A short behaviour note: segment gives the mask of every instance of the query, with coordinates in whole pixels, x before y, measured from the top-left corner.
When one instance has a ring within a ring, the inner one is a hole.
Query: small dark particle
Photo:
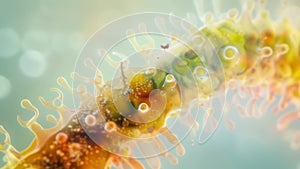
[[[169,44],[165,44],[167,45],[161,45],[161,48],[164,49],[164,50],[169,48]]]
[[[130,92],[131,91],[127,90],[126,91],[125,90],[123,94],[126,95],[130,94]]]

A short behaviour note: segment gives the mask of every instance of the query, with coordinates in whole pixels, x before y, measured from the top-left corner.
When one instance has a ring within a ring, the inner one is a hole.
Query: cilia
[[[98,53],[103,58],[102,65],[106,64],[119,70],[115,77],[109,80],[104,77],[105,70],[98,68],[92,59],[86,58],[83,62],[94,74],[93,78],[83,76],[77,70],[70,75],[76,81],[80,81],[76,87],[70,85],[65,78],[61,77],[57,79],[58,84],[65,90],[70,91],[78,102],[78,106],[74,109],[68,108],[64,103],[63,92],[57,88],[51,89],[59,95],[50,102],[41,97],[38,99],[48,109],[58,111],[59,119],[49,115],[49,121],[56,123],[55,127],[45,129],[36,121],[39,115],[39,111],[27,98],[21,102],[21,106],[36,113],[29,121],[24,121],[18,116],[18,120],[21,125],[30,129],[36,136],[27,149],[20,152],[11,145],[10,136],[3,126],[0,126],[0,132],[5,135],[5,139],[0,145],[0,151],[4,152],[6,164],[3,168],[14,168],[18,169],[29,168],[43,169],[62,168],[90,169],[125,168],[143,169],[145,164],[140,163],[137,157],[145,157],[150,168],[160,168],[160,156],[168,158],[173,165],[178,162],[174,154],[167,151],[171,148],[175,148],[177,155],[181,156],[185,154],[185,149],[180,142],[184,134],[176,131],[170,122],[179,121],[184,133],[191,131],[192,135],[201,131],[199,142],[205,142],[217,126],[222,113],[225,112],[223,118],[231,129],[235,125],[226,115],[228,108],[235,108],[241,116],[258,118],[268,111],[278,114],[290,104],[295,105],[296,110],[282,115],[278,118],[277,129],[284,132],[300,115],[300,37],[299,28],[291,25],[289,18],[285,18],[280,21],[271,20],[264,6],[265,2],[261,1],[256,4],[252,1],[247,1],[240,12],[235,9],[230,10],[216,21],[211,13],[201,16],[204,26],[195,29],[190,25],[170,15],[168,19],[172,26],[177,26],[184,30],[182,34],[171,32],[168,44],[157,44],[163,48],[153,50],[155,39],[147,32],[145,24],[140,24],[139,28],[148,41],[147,45],[141,45],[136,38],[141,34],[136,34],[131,30],[127,30],[127,38],[132,46],[145,60],[145,66],[132,66],[129,58],[118,52],[111,52],[122,59],[118,62],[110,56],[108,51],[102,50]],[[300,132],[294,131],[290,138],[292,148],[296,149],[300,148]],[[154,19],[157,27],[163,32],[170,24],[166,23],[162,15]],[[281,95],[279,103],[274,110],[269,110],[277,94]],[[235,90],[231,100],[224,99],[228,90]],[[239,102],[246,94],[250,99],[245,106]],[[257,103],[260,98],[265,98],[263,104]],[[93,86],[94,92],[89,91],[89,86]],[[201,120],[196,120],[198,114],[202,116]],[[222,110],[214,110],[219,106]],[[255,16],[253,13],[257,6]]]

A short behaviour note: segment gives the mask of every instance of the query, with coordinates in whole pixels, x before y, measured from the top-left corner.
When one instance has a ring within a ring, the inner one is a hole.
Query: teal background
[[[30,119],[34,113],[21,109],[20,100],[27,98],[41,110],[39,122],[47,128],[53,125],[46,121],[46,113],[52,113],[57,116],[54,112],[44,109],[38,101],[38,95],[50,99],[56,96],[47,89],[57,86],[56,81],[57,76],[64,76],[69,79],[69,75],[73,70],[77,56],[85,41],[98,29],[111,21],[123,16],[139,12],[156,12],[173,13],[178,16],[185,17],[187,13],[196,13],[194,3],[190,0],[154,0],[150,1],[128,0],[92,1],[76,0],[55,0],[51,1],[27,0],[0,0],[0,75],[5,77],[9,80],[10,84],[0,79],[0,92],[8,94],[0,94],[0,124],[4,126],[11,135],[12,144],[19,150],[24,149],[30,142],[34,136],[26,128],[22,128],[16,120],[18,115],[25,120]],[[223,121],[215,134],[208,142],[202,145],[192,145],[191,139],[187,138],[184,142],[186,149],[186,155],[179,158],[179,164],[175,166],[170,165],[168,161],[164,158],[162,168],[195,169],[249,169],[258,168],[265,169],[269,168],[276,169],[293,169],[300,168],[300,152],[291,150],[288,143],[284,141],[282,133],[276,132],[276,118],[269,113],[261,119],[245,119],[232,115],[236,124],[236,129],[229,131]],[[240,8],[240,1],[228,0],[222,0],[221,7],[223,12],[232,7]],[[273,1],[267,5],[271,10],[272,17],[277,19],[280,12],[279,1]],[[35,57],[24,61],[24,56],[28,50],[40,52]],[[203,8],[206,12],[213,9],[211,3],[205,2]],[[71,99],[67,96],[66,103],[71,104]],[[290,4],[300,4],[295,0]],[[13,33],[6,36],[7,30]],[[4,164],[0,159],[0,167]],[[11,41],[2,40],[6,38]],[[0,135],[0,140],[4,138]],[[1,159],[4,154],[0,154]]]

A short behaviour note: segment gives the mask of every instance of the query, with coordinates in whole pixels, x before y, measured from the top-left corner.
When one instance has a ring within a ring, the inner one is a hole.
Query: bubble
[[[94,126],[96,124],[97,120],[96,120],[95,116],[91,115],[87,115],[85,118],[85,123],[89,126]]]
[[[169,83],[175,82],[176,80],[174,76],[170,74],[169,73],[166,77],[166,82]]]
[[[105,123],[104,129],[108,132],[112,132],[116,130],[117,128],[116,124],[114,123],[116,122],[111,121],[107,121],[109,122]]]
[[[171,74],[168,74],[165,79],[165,84],[163,84],[167,87],[173,88],[174,87],[177,85],[175,77]]]
[[[5,77],[0,75],[0,99],[2,99],[6,97],[10,92],[11,88],[11,84],[9,80]]]
[[[194,69],[194,73],[193,73],[197,80],[204,81],[205,81],[209,78],[209,74],[206,68],[202,66],[198,66]]]
[[[26,76],[31,77],[39,77],[45,72],[47,64],[46,63],[46,59],[44,55],[37,51],[29,50],[22,55],[19,61],[19,65],[22,71]]]
[[[192,43],[194,48],[200,47],[204,47],[203,46],[205,42],[205,41],[204,37],[203,37],[199,35],[194,35],[196,36],[192,37]]]
[[[32,49],[40,51],[44,51],[42,52],[49,50],[49,42],[50,44],[49,38],[46,32],[45,31],[37,30],[33,30],[35,31],[30,31],[26,33],[25,33],[24,37],[22,41],[22,45],[24,49]]]
[[[148,104],[144,103],[140,103],[142,104],[139,104],[138,108],[139,112],[143,113],[147,113],[149,111],[149,107]]]
[[[224,49],[223,54],[223,58],[226,60],[232,60],[236,58],[238,54],[239,53],[237,48],[233,46],[226,46]]]
[[[68,135],[62,132],[61,132],[57,134],[55,138],[56,140],[59,144],[63,144],[63,143],[67,142],[68,138]]]
[[[20,47],[20,40],[18,35],[14,30],[6,28],[2,29],[0,29],[0,57],[6,58],[10,57],[14,55],[19,51]]]

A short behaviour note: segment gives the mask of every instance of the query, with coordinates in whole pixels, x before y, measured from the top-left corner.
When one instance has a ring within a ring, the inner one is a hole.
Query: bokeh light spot
[[[29,77],[38,77],[42,75],[45,72],[47,65],[45,56],[41,53],[37,51],[31,50],[27,51],[20,57],[19,64],[20,68],[25,75]]]
[[[4,99],[9,94],[11,90],[11,84],[9,80],[5,77],[1,75],[0,76],[0,99]]]
[[[49,41],[50,41],[48,36],[46,32],[38,30],[34,30],[27,32],[24,36],[22,43],[23,48],[26,50],[31,49],[38,50],[44,52],[48,51],[49,49]]]
[[[6,58],[14,56],[19,51],[20,47],[20,40],[18,35],[13,29],[3,28],[4,29],[0,29],[0,57]]]

